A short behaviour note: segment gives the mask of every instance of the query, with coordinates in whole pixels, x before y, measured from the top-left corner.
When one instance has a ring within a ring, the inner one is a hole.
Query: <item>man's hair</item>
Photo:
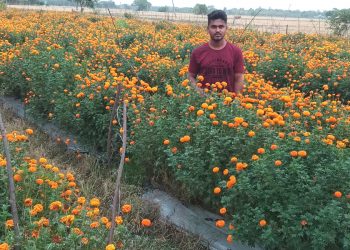
[[[211,20],[222,19],[227,25],[227,15],[224,11],[220,10],[216,10],[212,11],[212,12],[208,14],[208,26],[210,22]]]

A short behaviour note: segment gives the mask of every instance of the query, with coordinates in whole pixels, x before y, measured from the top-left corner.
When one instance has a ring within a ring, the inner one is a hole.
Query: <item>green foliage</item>
[[[347,34],[350,28],[350,9],[334,9],[331,11],[326,12],[326,16],[329,23],[331,29],[333,30],[334,34],[339,35],[339,36]]]
[[[208,14],[208,7],[204,4],[196,4],[193,9],[193,13],[197,15],[204,15]]]
[[[158,12],[169,12],[169,7],[167,6],[162,6],[158,8]]]
[[[138,11],[140,11],[149,10],[152,4],[146,0],[134,0],[132,4],[134,6],[136,6]]]

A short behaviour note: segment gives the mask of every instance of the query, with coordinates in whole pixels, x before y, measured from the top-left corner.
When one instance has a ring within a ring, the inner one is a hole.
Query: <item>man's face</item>
[[[215,19],[217,20],[212,20],[210,21],[207,29],[211,39],[212,40],[217,42],[222,40],[224,37],[227,30],[227,24],[221,19]]]

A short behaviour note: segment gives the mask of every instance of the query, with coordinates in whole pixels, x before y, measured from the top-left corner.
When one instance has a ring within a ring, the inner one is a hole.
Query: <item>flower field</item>
[[[186,77],[189,56],[192,49],[208,39],[205,27],[165,22],[143,22],[133,19],[121,19],[72,13],[0,11],[0,84],[3,94],[22,98],[28,112],[39,120],[52,122],[77,135],[81,140],[102,152],[106,151],[108,127],[112,121],[115,134],[122,132],[119,116],[111,118],[117,89],[121,89],[122,101],[128,104],[128,138],[126,172],[136,179],[154,179],[184,200],[198,203],[221,215],[223,219],[212,223],[227,230],[227,241],[238,241],[268,249],[348,249],[350,245],[350,170],[349,165],[350,101],[350,42],[342,38],[300,34],[287,35],[258,33],[247,30],[230,30],[227,35],[228,40],[239,45],[244,52],[246,71],[245,77],[246,85],[244,92],[238,97],[221,90],[226,83],[218,83],[208,86],[207,96],[199,96],[190,86]],[[32,190],[38,197],[21,197],[32,199],[33,204],[20,203],[22,212],[28,212],[28,218],[36,217],[44,231],[40,240],[47,241],[47,230],[33,207],[41,203],[44,221],[52,213],[57,222],[50,222],[51,231],[80,248],[83,243],[76,240],[79,234],[63,235],[67,228],[74,230],[71,225],[72,217],[60,217],[50,207],[55,200],[46,200],[47,196],[40,198],[40,184],[34,184],[40,177],[49,190],[51,181],[57,184],[64,201],[68,200],[72,209],[83,206],[78,199],[70,198],[76,193],[68,174],[58,175],[42,161],[18,157],[18,166],[25,165],[25,174],[34,166],[36,171],[49,171],[48,182],[37,175],[25,189]],[[0,243],[9,239],[8,228],[0,233]],[[101,247],[100,242],[93,240],[98,235],[94,232],[90,240],[92,247]],[[9,214],[4,211],[0,213],[1,220],[9,225]],[[115,135],[114,151],[118,153],[121,143]],[[97,207],[90,203],[89,210],[78,215],[94,213]],[[91,221],[85,218],[77,220],[80,226]],[[100,227],[99,232],[103,239],[105,233]],[[65,206],[61,203],[60,214]],[[31,232],[39,231],[37,226]],[[22,182],[17,182],[19,189]]]

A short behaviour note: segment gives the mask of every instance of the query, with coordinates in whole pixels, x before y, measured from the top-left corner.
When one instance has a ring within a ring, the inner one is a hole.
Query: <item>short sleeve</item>
[[[189,67],[188,71],[193,74],[197,75],[199,71],[199,65],[196,58],[196,50],[193,50],[191,54],[190,59]]]
[[[243,54],[241,50],[242,49],[237,48],[235,51],[235,61],[234,72],[237,73],[244,73],[245,70],[244,65],[244,61]]]

